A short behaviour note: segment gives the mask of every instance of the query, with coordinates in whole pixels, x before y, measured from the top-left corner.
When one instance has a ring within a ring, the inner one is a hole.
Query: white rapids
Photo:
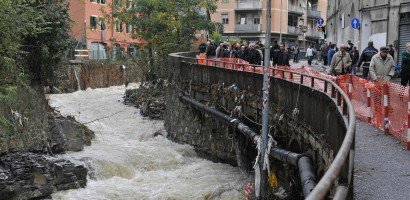
[[[92,141],[92,145],[79,152],[71,152],[60,156],[74,162],[83,164],[89,167],[89,176],[86,188],[57,192],[52,195],[53,199],[91,200],[108,199],[128,200],[151,199],[244,199],[243,188],[246,183],[252,182],[251,178],[244,174],[237,168],[225,164],[215,163],[197,157],[193,147],[175,143],[161,136],[153,138],[153,133],[164,128],[163,121],[155,121],[144,119],[140,116],[138,109],[124,105],[121,100],[125,92],[124,85],[110,88],[81,91],[68,94],[48,95],[50,105],[64,116],[73,116],[78,121],[94,131],[96,138]]]

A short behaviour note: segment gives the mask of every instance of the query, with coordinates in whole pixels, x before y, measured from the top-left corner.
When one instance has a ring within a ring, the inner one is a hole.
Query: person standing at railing
[[[280,50],[278,54],[278,59],[277,66],[290,66],[289,61],[291,58],[291,52],[290,52],[285,48],[285,44],[283,43],[281,43],[280,46]]]
[[[327,61],[328,59],[327,64],[329,65],[331,64],[333,57],[333,56],[335,53],[334,46],[335,46],[334,44],[330,44],[328,49],[327,56]]]
[[[353,62],[351,69],[352,67],[351,72],[352,74],[356,75],[357,69],[356,63],[358,62],[359,58],[359,51],[358,51],[356,46],[354,46],[350,52],[349,51],[352,60],[352,64]]]
[[[253,42],[249,47],[248,60],[247,60],[250,64],[257,65],[261,65],[262,58],[260,53],[256,48],[256,46]]]
[[[386,81],[390,81],[392,77],[393,77],[395,73],[394,68],[395,65],[393,57],[389,54],[389,48],[387,47],[381,47],[379,53],[372,57],[369,68],[370,76],[371,80],[373,81],[377,81],[381,80]]]
[[[207,58],[215,58],[216,56],[216,48],[217,48],[213,41],[211,41],[213,40],[209,41],[207,46],[206,53]]]
[[[402,54],[401,75],[401,85],[406,86],[407,86],[410,81],[410,42],[406,44],[406,49]]]
[[[274,67],[278,62],[279,54],[280,50],[280,46],[278,44],[276,40],[275,40],[270,52],[271,56],[272,64]]]
[[[352,61],[348,52],[346,52],[346,47],[343,43],[340,47],[340,51],[334,54],[331,63],[331,68],[334,75],[342,75],[348,73],[348,69],[349,69],[352,63]]]

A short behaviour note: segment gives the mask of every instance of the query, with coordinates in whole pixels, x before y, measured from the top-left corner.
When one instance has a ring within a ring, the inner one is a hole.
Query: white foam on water
[[[58,94],[48,96],[50,105],[64,116],[74,116],[76,120],[84,124],[95,132],[96,138],[92,141],[92,145],[79,152],[72,152],[60,156],[72,161],[89,166],[91,175],[85,188],[57,192],[52,195],[52,199],[70,199],[74,200],[87,199],[116,199],[120,200],[149,199],[244,199],[243,192],[243,187],[247,182],[252,182],[252,178],[240,172],[239,169],[225,164],[215,163],[197,157],[193,147],[172,142],[161,136],[153,138],[153,133],[164,128],[163,121],[155,121],[144,119],[140,116],[138,109],[124,105],[121,101],[125,91],[124,85],[109,88],[80,91],[68,94]]]

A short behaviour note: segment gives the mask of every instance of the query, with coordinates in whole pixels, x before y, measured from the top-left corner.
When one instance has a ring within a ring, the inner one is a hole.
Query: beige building
[[[287,46],[298,45],[303,52],[305,45],[305,40],[308,45],[313,44],[317,44],[323,40],[323,34],[317,30],[316,18],[326,19],[327,13],[327,0],[272,0],[272,17],[271,28],[272,36],[271,41],[280,40],[280,33],[282,33],[282,40]],[[216,22],[221,22],[224,26],[224,31],[223,36],[232,39],[236,39],[248,41],[265,41],[267,0],[219,0],[217,11],[211,15],[211,19]],[[301,26],[307,26],[307,32],[303,35]]]

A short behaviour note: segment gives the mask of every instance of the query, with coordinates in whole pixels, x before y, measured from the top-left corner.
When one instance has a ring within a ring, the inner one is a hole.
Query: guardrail
[[[355,121],[356,119],[353,106],[345,92],[333,81],[329,79],[301,73],[288,68],[272,67],[267,70],[269,74],[272,78],[290,82],[305,87],[310,88],[323,94],[330,99],[337,108],[337,113],[342,119],[344,126],[343,130],[346,130],[343,135],[339,136],[342,140],[334,143],[338,145],[332,149],[337,149],[337,153],[329,167],[320,180],[317,185],[307,198],[311,200],[316,199],[324,199],[332,189],[334,192],[334,199],[346,199],[349,192],[353,184],[354,150]],[[195,55],[189,52],[179,53],[170,54],[170,56],[176,58],[178,63],[185,63],[209,67],[221,68],[228,70],[250,73],[262,74],[263,70],[263,66],[252,65],[245,63],[230,62],[207,59],[198,59],[190,57]]]

